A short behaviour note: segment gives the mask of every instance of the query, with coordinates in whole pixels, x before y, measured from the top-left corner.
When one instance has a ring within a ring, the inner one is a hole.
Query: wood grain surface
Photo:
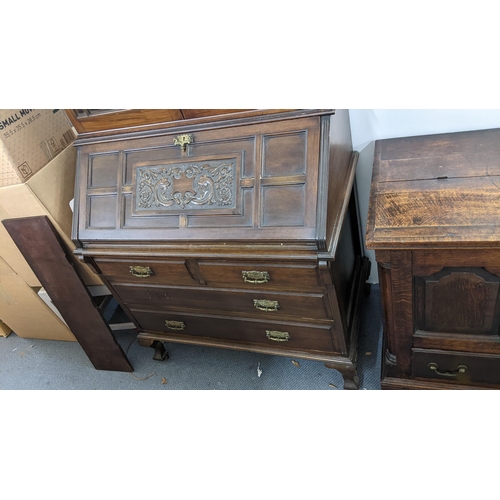
[[[133,371],[132,367],[109,327],[94,304],[91,295],[74,266],[69,263],[69,251],[60,238],[47,216],[37,216],[25,218],[3,220],[2,222],[63,318],[96,369],[129,372]]]

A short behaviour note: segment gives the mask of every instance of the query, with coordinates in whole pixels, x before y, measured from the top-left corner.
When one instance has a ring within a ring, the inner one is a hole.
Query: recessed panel
[[[280,136],[268,136],[264,138],[263,161],[263,177],[280,177],[293,175],[304,174],[306,169],[306,141],[307,137],[305,132],[300,133]]]
[[[262,188],[261,215],[261,226],[303,226],[305,218],[305,192],[304,185],[293,185],[289,186],[267,186]]]
[[[428,277],[418,277],[417,282],[417,324],[420,329],[426,331],[471,334],[489,334],[498,336],[499,320],[499,292],[500,278],[481,268],[445,268],[440,272]]]
[[[107,196],[89,196],[89,213],[88,220],[89,222],[88,227],[98,229],[114,229],[116,226],[116,195],[111,195]]]
[[[152,216],[139,217],[133,216],[132,212],[133,208],[133,198],[132,194],[125,194],[122,198],[122,202],[124,205],[123,209],[124,211],[122,216],[123,220],[121,223],[123,228],[132,229],[140,229],[145,230],[151,228],[161,229],[168,228],[179,228],[180,223],[178,214],[170,214],[172,215],[165,214],[161,217],[150,217]]]
[[[118,153],[114,154],[110,154],[91,156],[90,159],[89,188],[96,188],[117,187],[118,159]]]

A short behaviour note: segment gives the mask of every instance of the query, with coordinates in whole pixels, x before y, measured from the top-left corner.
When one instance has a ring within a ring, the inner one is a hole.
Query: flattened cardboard
[[[75,246],[71,239],[72,213],[69,203],[74,196],[75,170],[76,164],[76,149],[70,146],[24,184],[11,185],[0,188],[0,220],[24,217],[46,215],[50,220],[70,250],[74,250]],[[4,227],[0,223],[0,256],[32,287],[40,287],[40,283],[8,234]],[[103,282],[87,265],[81,262],[75,257],[74,262],[84,281],[88,285],[99,285]]]
[[[5,275],[0,275],[0,320],[11,328],[19,337],[39,339],[69,341],[76,341],[74,335],[44,302],[30,286],[17,274]]]
[[[7,325],[1,321],[0,322],[0,337],[7,337],[12,333],[12,329]]]
[[[11,110],[0,110],[0,187],[24,183],[38,172],[48,163],[59,154],[74,140],[75,136],[71,123],[63,110],[41,109],[15,109]]]

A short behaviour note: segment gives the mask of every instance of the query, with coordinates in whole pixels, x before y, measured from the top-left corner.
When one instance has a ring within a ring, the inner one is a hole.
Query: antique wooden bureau
[[[140,331],[139,344],[155,348],[155,360],[167,357],[164,342],[181,342],[317,360],[343,373],[345,388],[357,388],[356,342],[360,304],[370,264],[362,251],[355,185],[357,153],[353,151],[347,110],[159,110],[152,111],[122,110],[72,110],[69,115],[80,132],[75,144],[78,149],[73,238],[78,248],[76,253],[97,271]]]
[[[367,248],[375,249],[384,314],[384,357],[382,383],[383,389],[500,388],[500,129],[486,130],[384,140],[376,142],[366,241]]]

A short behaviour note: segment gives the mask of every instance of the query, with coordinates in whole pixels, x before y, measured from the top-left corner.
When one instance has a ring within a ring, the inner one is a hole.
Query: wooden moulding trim
[[[329,177],[329,167],[330,153],[329,146],[330,120],[322,117],[320,125],[320,153],[319,160],[318,185],[317,192],[318,194],[316,220],[316,237],[318,244],[319,251],[327,251],[326,240],[327,209],[328,201],[326,190],[320,187],[328,185]]]
[[[292,358],[295,357],[328,363],[343,368],[343,367],[350,368],[354,366],[351,360],[340,355],[317,352],[304,351],[255,345],[251,343],[214,339],[183,335],[156,334],[152,332],[143,332],[138,335],[138,340],[141,345],[141,341],[148,342],[154,340],[158,340],[162,342],[174,342],[186,344],[193,344],[212,347],[217,347],[235,350],[242,350],[259,353],[283,356]]]
[[[85,248],[77,248],[74,252],[77,256],[90,257],[110,256],[128,259],[138,257],[145,257],[150,258],[154,257],[177,256],[195,258],[220,258],[235,259],[246,261],[258,259],[297,261],[314,262],[318,260],[315,248],[271,247],[259,247],[223,246],[197,245],[196,248],[191,248],[187,245],[135,246],[122,242],[118,242],[114,245],[106,246],[88,245],[84,242]]]
[[[408,379],[388,377],[381,380],[381,388],[384,390],[390,389],[399,390],[409,389],[418,390],[474,390],[491,389],[499,389],[499,386],[489,385],[484,385],[479,386],[471,385],[464,385],[440,382],[434,382],[422,379]]]
[[[500,241],[484,242],[486,241],[468,241],[446,242],[431,241],[426,243],[422,242],[416,244],[407,240],[396,243],[392,242],[379,242],[367,245],[367,249],[371,250],[398,251],[402,250],[406,251],[421,250],[468,250],[472,249],[483,250],[500,249]]]
[[[74,142],[75,146],[137,138],[146,138],[170,134],[193,132],[210,129],[226,128],[260,123],[281,120],[334,114],[335,110],[327,109],[323,110],[259,110],[255,112],[247,112],[178,121],[158,123],[89,133],[81,133]]]

